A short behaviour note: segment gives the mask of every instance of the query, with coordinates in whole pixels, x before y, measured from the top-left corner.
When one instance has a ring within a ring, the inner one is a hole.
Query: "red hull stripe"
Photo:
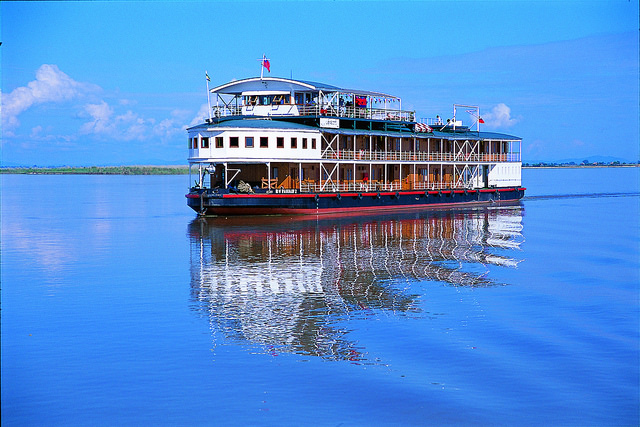
[[[514,203],[518,200],[504,200],[506,201],[480,202],[464,202],[442,203],[423,205],[376,206],[366,207],[333,208],[319,209],[305,209],[271,208],[239,207],[228,207],[208,208],[207,214],[224,215],[251,214],[251,215],[274,214],[327,214],[369,211],[376,211],[395,210],[402,209],[406,210],[413,209],[425,209],[446,207],[469,206],[497,203]]]

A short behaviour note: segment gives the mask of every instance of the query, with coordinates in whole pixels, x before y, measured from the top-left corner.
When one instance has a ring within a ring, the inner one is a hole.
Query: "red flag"
[[[479,118],[478,122],[482,124],[484,124],[485,123],[483,119],[480,117]]]
[[[266,68],[269,73],[270,71],[270,63],[268,59],[265,59],[267,58],[263,56],[263,60],[262,65]]]

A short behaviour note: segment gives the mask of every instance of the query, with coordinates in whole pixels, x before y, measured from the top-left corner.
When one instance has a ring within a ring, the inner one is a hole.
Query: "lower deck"
[[[190,181],[195,189],[229,189],[247,193],[257,192],[263,190],[275,193],[308,193],[363,192],[429,190],[473,190],[483,188],[494,188],[515,187],[521,185],[521,166],[520,162],[488,163],[415,163],[329,162],[287,162],[267,161],[263,163],[251,163],[231,162],[190,164],[190,175],[197,171],[197,180],[190,176]]]

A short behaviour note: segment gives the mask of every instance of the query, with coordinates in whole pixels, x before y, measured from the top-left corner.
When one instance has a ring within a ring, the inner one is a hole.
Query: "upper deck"
[[[320,83],[273,77],[256,77],[231,82],[211,89],[211,94],[216,95],[215,104],[212,108],[214,117],[243,116],[258,116],[262,117],[287,116],[339,117],[343,118],[407,122],[415,122],[415,112],[402,110],[401,98],[384,93],[342,88]]]

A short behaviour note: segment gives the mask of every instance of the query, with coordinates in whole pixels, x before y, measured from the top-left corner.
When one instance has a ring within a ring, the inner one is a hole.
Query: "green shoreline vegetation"
[[[613,162],[590,162],[586,160],[580,163],[570,162],[557,163],[549,162],[550,163],[544,162],[529,163],[523,162],[522,165],[523,168],[584,168],[607,167],[640,167],[640,161],[636,163],[615,161]]]
[[[111,166],[71,167],[67,166],[61,167],[4,167],[0,168],[0,174],[74,174],[97,175],[187,175],[189,170],[187,166]]]

